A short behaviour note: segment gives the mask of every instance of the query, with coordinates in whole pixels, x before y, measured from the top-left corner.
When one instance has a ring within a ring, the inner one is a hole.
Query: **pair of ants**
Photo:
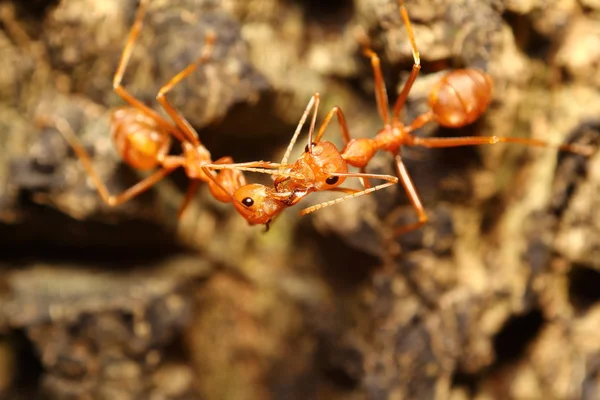
[[[235,164],[230,157],[224,157],[212,162],[210,152],[202,145],[194,128],[168,101],[166,94],[202,64],[209,61],[215,40],[214,34],[207,34],[204,48],[199,58],[176,75],[160,89],[156,98],[173,122],[169,121],[134,97],[122,86],[121,82],[141,28],[148,0],[141,1],[113,80],[114,91],[130,105],[114,109],[111,120],[111,136],[123,160],[132,167],[141,170],[158,169],[148,177],[118,195],[111,195],[93,168],[90,157],[67,122],[56,117],[51,121],[73,149],[106,204],[116,206],[129,200],[145,191],[178,168],[183,167],[191,182],[179,211],[179,218],[194,196],[201,182],[206,182],[213,197],[222,202],[231,202],[240,215],[251,224],[265,224],[268,230],[269,223],[285,209],[296,204],[311,192],[330,191],[345,193],[342,197],[311,206],[300,211],[302,216],[331,205],[371,193],[401,182],[418,217],[417,222],[394,229],[395,236],[418,228],[427,222],[427,215],[413,182],[403,162],[401,151],[402,146],[417,146],[437,148],[503,143],[518,143],[529,146],[556,147],[561,150],[589,156],[593,150],[587,146],[566,144],[554,146],[542,140],[505,137],[422,138],[411,133],[433,120],[443,127],[459,128],[472,123],[480,117],[491,102],[493,83],[486,73],[473,69],[454,70],[445,75],[430,92],[429,99],[430,110],[414,119],[409,125],[404,125],[399,117],[420,70],[420,58],[410,20],[403,0],[398,0],[400,13],[406,27],[412,50],[414,63],[408,79],[400,92],[390,115],[388,99],[377,54],[364,42],[364,53],[370,60],[375,80],[375,95],[383,126],[373,138],[351,139],[344,114],[338,106],[330,110],[315,135],[315,127],[320,98],[318,93],[312,96],[280,163],[261,161]],[[366,173],[366,167],[379,149],[394,154],[397,176]],[[288,163],[291,152],[312,109],[312,115],[305,152],[293,163]],[[339,124],[344,146],[340,151],[333,143],[322,139],[326,129],[335,115]],[[266,173],[274,176],[274,187],[247,183],[243,171]],[[347,178],[359,178],[363,186],[363,190],[340,187]],[[171,136],[182,143],[182,155],[169,155]],[[371,187],[369,179],[378,179],[386,182]],[[358,168],[359,172],[349,172],[349,166]]]

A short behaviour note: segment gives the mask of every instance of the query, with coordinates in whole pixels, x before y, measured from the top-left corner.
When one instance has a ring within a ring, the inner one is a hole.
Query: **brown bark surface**
[[[432,150],[407,147],[403,154],[430,219],[422,229],[393,239],[393,227],[414,220],[414,213],[400,185],[298,218],[296,206],[285,211],[265,234],[264,228],[248,226],[230,205],[212,200],[205,184],[180,222],[176,215],[189,180],[180,170],[140,197],[113,209],[104,204],[67,143],[55,129],[36,124],[38,116],[57,115],[67,120],[92,155],[95,167],[113,194],[122,191],[145,176],[123,164],[109,138],[109,110],[124,103],[112,90],[112,78],[136,10],[136,0],[0,0],[0,394],[1,398],[198,399],[597,399],[600,389],[600,155],[586,157],[545,149],[508,145]],[[312,93],[321,93],[321,119],[334,104],[344,109],[352,137],[373,137],[382,125],[374,99],[372,70],[357,41],[356,28],[364,29],[381,58],[388,92],[393,101],[412,67],[411,49],[395,0],[152,0],[124,82],[128,90],[159,111],[155,97],[160,87],[201,53],[205,35],[210,29],[217,35],[213,60],[176,88],[169,97],[196,129],[215,159],[229,154],[236,161],[279,160]],[[406,0],[424,66],[403,113],[407,122],[428,109],[427,94],[446,69],[465,67],[483,69],[494,78],[493,104],[479,121],[463,129],[444,129],[430,123],[418,133],[424,136],[490,135],[524,137],[597,146],[600,142],[600,1],[588,0]],[[368,167],[369,172],[394,174],[392,156],[381,153]],[[338,194],[313,194],[305,204],[329,200]],[[268,176],[248,174],[249,181],[272,184]],[[341,144],[334,122],[326,136]],[[303,135],[294,157],[305,147]]]

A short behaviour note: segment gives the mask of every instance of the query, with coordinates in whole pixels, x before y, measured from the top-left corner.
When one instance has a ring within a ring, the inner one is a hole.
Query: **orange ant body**
[[[165,96],[172,88],[210,58],[215,36],[209,33],[206,37],[204,50],[199,58],[175,76],[161,88],[157,96],[158,101],[176,124],[171,123],[130,94],[121,84],[122,79],[136,40],[141,30],[143,17],[149,0],[141,0],[135,19],[113,80],[113,87],[116,93],[130,105],[114,109],[111,116],[111,137],[122,159],[132,167],[141,170],[159,169],[148,177],[118,195],[111,195],[92,165],[91,158],[79,141],[67,121],[58,117],[40,117],[41,122],[46,120],[56,127],[75,152],[87,173],[91,178],[104,202],[110,206],[117,206],[144,192],[179,167],[183,167],[191,181],[183,203],[179,210],[179,218],[195,194],[200,181],[208,183],[211,196],[222,202],[232,202],[236,208],[246,210],[248,193],[254,189],[254,185],[247,185],[242,171],[234,169],[226,169],[217,173],[201,167],[205,164],[219,165],[233,163],[231,157],[223,157],[213,163],[209,152],[201,143],[196,132],[186,119],[173,108]],[[267,224],[271,217],[281,212],[286,206],[291,193],[277,193],[274,189],[264,188],[261,192],[263,209],[258,209],[253,213],[241,213],[251,223]],[[177,156],[168,155],[171,143],[171,135],[182,143],[183,155]],[[253,164],[259,166],[266,166],[261,162]],[[275,164],[267,163],[270,167]]]
[[[493,85],[491,77],[482,71],[473,69],[454,70],[446,74],[431,91],[429,97],[430,111],[419,116],[406,126],[401,122],[399,116],[420,70],[420,58],[411,24],[403,0],[398,0],[401,16],[405,24],[411,45],[414,63],[409,77],[399,94],[394,106],[391,122],[389,115],[389,105],[378,56],[365,44],[364,54],[370,58],[375,80],[375,94],[379,112],[385,126],[372,138],[350,139],[346,121],[342,110],[335,106],[327,115],[313,141],[314,126],[320,95],[314,94],[305,112],[304,119],[314,104],[315,109],[304,154],[284,171],[295,174],[291,176],[280,175],[275,181],[276,192],[291,192],[293,196],[288,199],[289,206],[295,204],[309,192],[332,190],[347,192],[346,196],[306,208],[299,213],[305,215],[325,207],[390,186],[400,180],[418,216],[417,222],[397,228],[393,234],[399,235],[418,228],[427,222],[427,216],[418,194],[400,155],[402,146],[417,146],[437,148],[503,143],[518,143],[529,146],[549,147],[554,146],[542,140],[507,137],[481,137],[425,138],[415,136],[411,133],[433,120],[443,127],[459,128],[472,123],[481,116],[491,102]],[[365,173],[365,169],[378,150],[390,152],[395,155],[395,162],[398,178],[386,175],[371,175]],[[344,146],[340,152],[332,143],[320,140],[327,126],[335,114],[340,125]],[[339,187],[347,176],[360,177],[366,189],[361,191]],[[563,144],[556,147],[561,150],[586,155],[592,154],[591,147]],[[281,168],[285,164],[298,135],[297,130],[281,163],[266,168]],[[371,187],[367,178],[378,178],[389,181],[381,185]],[[348,173],[348,165],[360,168],[360,174]],[[226,166],[210,166],[214,169],[236,168],[235,164]],[[296,197],[300,192],[302,196]]]
[[[201,166],[212,180],[211,170],[245,170],[264,173],[269,173],[277,177],[275,181],[275,191],[263,185],[253,184],[242,187],[233,193],[215,182],[229,194],[237,211],[249,221],[252,215],[256,218],[261,217],[256,223],[269,223],[280,211],[270,207],[271,196],[279,195],[278,201],[284,200],[285,208],[296,204],[310,193],[320,191],[337,191],[349,194],[339,199],[315,205],[301,211],[303,215],[333,203],[342,201],[350,197],[356,197],[371,193],[397,183],[399,178],[387,175],[348,172],[348,165],[334,144],[330,142],[317,140],[312,146],[311,151],[307,151],[292,165],[287,164],[287,160],[312,107],[315,106],[309,133],[311,138],[314,129],[320,96],[316,93],[309,102],[281,162],[277,164],[263,161],[234,164],[205,164]],[[354,189],[338,187],[349,177],[356,177],[362,179],[381,179],[387,182],[377,186],[360,191]],[[348,136],[347,127],[342,113],[340,121],[344,134]],[[328,123],[324,123],[320,129],[318,137],[322,136]],[[328,116],[327,121],[331,119],[336,106]],[[277,171],[270,171],[266,168],[277,169]],[[241,202],[233,199],[244,198]]]

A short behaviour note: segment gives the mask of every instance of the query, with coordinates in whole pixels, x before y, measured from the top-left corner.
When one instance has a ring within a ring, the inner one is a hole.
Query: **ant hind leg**
[[[151,175],[124,191],[118,195],[113,195],[109,193],[108,189],[94,168],[90,156],[81,143],[67,121],[59,117],[42,116],[37,118],[39,124],[54,127],[63,137],[71,147],[77,156],[83,167],[95,186],[103,201],[110,206],[116,206],[126,202],[146,191],[183,164],[184,160],[179,157],[168,157],[168,166],[164,166],[156,171]]]
[[[409,93],[421,69],[420,60],[420,55],[416,44],[414,32],[403,0],[398,0],[400,13],[405,25],[411,45],[414,63],[410,74],[401,91],[398,96],[393,109],[393,122],[399,122],[399,115],[406,102]]]

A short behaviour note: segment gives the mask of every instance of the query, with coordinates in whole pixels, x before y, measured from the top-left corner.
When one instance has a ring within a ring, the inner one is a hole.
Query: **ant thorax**
[[[275,185],[278,192],[286,191],[300,193],[309,193],[315,191],[327,190],[339,186],[345,179],[345,177],[331,175],[332,173],[343,174],[348,173],[348,167],[340,152],[332,142],[322,141],[317,143],[313,143],[310,151],[308,151],[308,146],[303,154],[293,165],[288,171],[294,174],[292,177],[281,177],[275,180]]]
[[[406,137],[405,127],[402,123],[398,122],[394,124],[386,126],[379,131],[374,139],[377,149],[388,151],[394,153],[398,151],[399,147],[403,144]]]
[[[311,188],[316,191],[327,190],[340,185],[346,179],[343,177],[335,176],[331,173],[344,174],[348,172],[348,167],[347,163],[343,158],[340,152],[333,143],[326,141],[321,141],[313,145],[310,151],[305,152],[299,160],[305,163],[311,171],[314,178],[311,184]]]
[[[183,153],[186,160],[184,167],[189,178],[201,180],[206,182],[210,179],[205,174],[201,167],[205,164],[211,163],[211,153],[203,146],[195,146],[185,141],[182,145]]]

